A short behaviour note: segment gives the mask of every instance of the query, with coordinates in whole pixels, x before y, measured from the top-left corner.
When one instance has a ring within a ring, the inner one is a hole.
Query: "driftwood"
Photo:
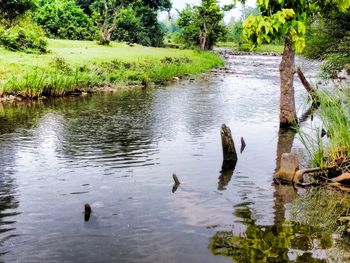
[[[293,181],[296,183],[304,183],[308,184],[311,180],[311,183],[319,182],[317,183],[326,182],[339,184],[350,185],[350,174],[343,171],[345,166],[346,168],[350,163],[350,161],[346,161],[340,165],[333,166],[321,168],[317,167],[315,168],[310,168],[298,170],[295,174]]]
[[[315,109],[314,105],[312,105],[307,109],[309,110],[306,110],[298,120],[299,124],[300,123],[306,122],[310,117],[312,121],[313,119],[313,113],[316,108]]]
[[[175,193],[177,190],[180,184],[180,182],[176,174],[175,173],[172,175],[174,182],[174,184],[172,189],[172,193]]]
[[[300,68],[297,68],[297,73],[302,83],[306,90],[310,95],[311,96],[313,101],[316,102],[317,100],[317,89],[315,88],[308,82]]]
[[[180,182],[176,174],[175,173],[171,176],[173,176],[174,183],[177,185],[180,185]]]
[[[302,115],[299,119],[299,123],[301,123],[307,121],[310,116],[312,121],[313,119],[313,113],[319,106],[319,101],[317,95],[317,89],[314,87],[308,82],[300,68],[297,68],[297,73],[302,83],[306,90],[310,95],[312,99],[312,104],[308,110],[302,114]]]

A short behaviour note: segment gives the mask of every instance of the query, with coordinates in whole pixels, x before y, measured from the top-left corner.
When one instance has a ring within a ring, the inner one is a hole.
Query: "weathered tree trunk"
[[[290,128],[292,125],[297,123],[297,117],[295,107],[294,88],[293,84],[293,80],[295,72],[295,53],[292,46],[292,41],[290,36],[286,36],[285,41],[285,45],[281,63],[280,64],[280,123],[280,127]]]
[[[100,30],[100,44],[105,45],[109,45],[112,33],[116,30],[116,24],[117,20],[118,12],[116,5],[116,0],[112,0],[112,16],[113,18],[112,23],[110,29],[109,26],[109,14],[108,1],[104,0],[104,22]],[[122,7],[124,3],[121,0],[121,6],[119,7]]]
[[[223,124],[221,128],[221,135],[223,154],[223,169],[226,169],[235,166],[238,159],[235,147],[230,128]]]
[[[206,33],[202,31],[200,33],[199,40],[200,44],[200,48],[201,50],[205,50],[206,46]]]

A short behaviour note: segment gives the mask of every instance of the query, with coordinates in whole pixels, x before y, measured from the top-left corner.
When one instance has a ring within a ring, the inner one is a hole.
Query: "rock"
[[[179,77],[173,77],[173,81],[178,82],[180,80]]]
[[[337,79],[347,79],[349,76],[346,70],[344,68],[343,70],[339,72],[337,77],[339,78]]]
[[[277,179],[281,179],[287,181],[292,182],[296,173],[296,172],[299,168],[299,159],[297,155],[293,153],[284,153],[281,158],[281,162],[279,171],[275,174],[275,178]]]

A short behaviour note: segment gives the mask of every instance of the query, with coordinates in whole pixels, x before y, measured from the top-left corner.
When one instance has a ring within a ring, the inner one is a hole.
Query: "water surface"
[[[274,231],[286,218],[285,205],[296,197],[296,189],[287,187],[282,189],[271,182],[277,165],[276,159],[281,153],[291,149],[294,136],[279,131],[278,125],[279,101],[279,57],[263,56],[229,57],[226,70],[213,72],[194,81],[186,81],[166,87],[149,90],[134,90],[100,96],[51,100],[22,105],[3,105],[0,111],[0,248],[1,261],[8,262],[233,262],[230,258],[214,255],[209,247],[214,237],[226,232],[242,235],[252,226],[260,226],[259,231]],[[231,128],[238,149],[243,136],[247,146],[240,156],[235,170],[220,173],[222,161],[220,127],[224,122]],[[299,115],[306,106],[306,93],[300,83],[296,81],[296,98]],[[314,80],[316,64],[300,60],[306,75]],[[286,248],[281,253],[288,256],[286,262],[294,259],[304,251]],[[85,202],[91,204],[93,211],[90,221],[85,222],[83,211]],[[182,183],[177,190],[173,193],[172,173],[176,173]],[[296,142],[293,149],[299,151],[301,146]],[[322,252],[314,257],[322,258]]]

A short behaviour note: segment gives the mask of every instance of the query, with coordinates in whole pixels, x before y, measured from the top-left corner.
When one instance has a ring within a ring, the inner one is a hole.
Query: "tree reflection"
[[[241,225],[245,231],[237,234],[235,230],[217,232],[211,239],[209,247],[213,254],[230,257],[235,262],[325,262],[327,261],[313,252],[316,250],[322,250],[332,247],[332,239],[331,234],[323,233],[318,229],[310,226],[286,221],[285,210],[285,204],[290,203],[297,197],[297,191],[293,185],[289,185],[275,184],[274,203],[275,216],[273,225],[258,225],[249,203],[242,204],[235,207],[234,214],[239,220],[236,225]],[[279,168],[281,155],[291,151],[295,135],[292,130],[279,129],[276,155],[276,172]],[[223,186],[226,180],[223,180]]]
[[[277,225],[258,225],[248,204],[244,204],[235,208],[234,215],[242,220],[239,222],[245,226],[245,233],[234,233],[234,231],[223,231],[217,232],[211,240],[210,249],[214,255],[226,256],[232,258],[233,262],[322,262],[326,262],[326,259],[319,258],[312,252],[315,250],[326,249],[332,247],[332,238],[330,234],[320,235],[321,231],[308,226],[284,221]]]
[[[237,159],[235,162],[228,164],[224,162],[223,161],[222,167],[219,178],[218,186],[218,190],[221,191],[226,190],[226,187],[229,183],[230,182],[237,164]]]

